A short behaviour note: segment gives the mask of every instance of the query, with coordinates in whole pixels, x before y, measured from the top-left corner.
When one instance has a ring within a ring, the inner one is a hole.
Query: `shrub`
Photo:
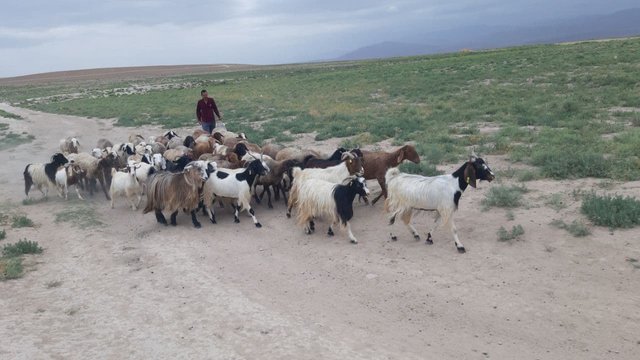
[[[497,231],[498,241],[504,242],[509,241],[520,238],[524,233],[524,230],[522,226],[518,224],[512,227],[511,231],[507,231],[504,227],[501,226]]]
[[[525,186],[497,186],[489,189],[489,191],[481,203],[486,208],[496,207],[513,208],[518,207],[522,205],[522,194],[528,191]]]
[[[591,234],[590,229],[583,223],[575,219],[571,224],[567,224],[561,220],[555,220],[551,222],[551,225],[561,229],[567,230],[571,234],[576,237],[583,237]]]
[[[584,196],[580,211],[590,219],[595,225],[602,226],[607,226],[611,228],[629,228],[640,224],[640,202],[634,198],[630,197],[624,197],[620,195],[613,196],[609,195],[599,196],[593,193]]]
[[[545,204],[555,210],[558,211],[562,209],[567,207],[563,199],[563,197],[561,193],[553,193],[545,202]]]
[[[13,244],[9,244],[4,246],[2,250],[2,255],[7,258],[16,257],[25,254],[39,254],[44,250],[34,241],[30,241],[23,239]]]
[[[3,228],[0,232],[0,240],[4,240],[6,237],[6,232]]]
[[[589,177],[604,178],[610,175],[611,163],[605,159],[602,154],[582,149],[568,150],[570,149],[550,148],[543,147],[535,150],[532,156],[532,164],[540,167],[542,175],[548,177],[555,179],[568,179]]]
[[[34,225],[33,221],[27,217],[23,215],[17,215],[13,217],[12,227],[15,228],[29,227],[33,227]]]
[[[0,280],[14,279],[21,277],[23,272],[22,259],[18,257],[11,258],[0,258]]]

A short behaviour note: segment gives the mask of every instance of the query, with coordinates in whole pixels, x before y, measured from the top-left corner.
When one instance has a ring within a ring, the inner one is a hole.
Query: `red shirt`
[[[196,110],[196,114],[199,122],[208,123],[214,123],[215,119],[214,112],[220,119],[220,115],[214,99],[208,96],[205,103],[205,98],[198,101]]]

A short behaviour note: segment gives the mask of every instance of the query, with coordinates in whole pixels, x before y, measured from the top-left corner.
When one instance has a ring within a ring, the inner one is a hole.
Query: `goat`
[[[287,217],[291,217],[291,210],[296,204],[298,192],[298,183],[304,178],[316,178],[326,180],[335,183],[341,183],[343,180],[352,175],[356,175],[361,176],[363,173],[362,158],[356,156],[351,152],[345,152],[342,156],[342,162],[337,165],[323,169],[305,169],[297,174],[298,176],[293,175],[293,181],[289,197],[287,211],[286,213]]]
[[[77,154],[70,154],[69,159],[80,165],[80,166],[85,172],[87,185],[90,195],[93,195],[96,180],[99,182],[107,200],[111,200],[110,199],[107,189],[110,185],[111,177],[111,170],[116,164],[116,159],[113,154],[109,154],[101,159],[97,159],[91,155],[86,153],[81,153]]]
[[[182,156],[174,161],[167,161],[166,164],[166,169],[170,172],[181,172],[186,168],[187,164],[191,162],[191,158],[187,156]]]
[[[447,226],[451,232],[458,252],[464,253],[465,249],[458,237],[452,214],[457,210],[460,198],[468,185],[476,188],[476,180],[485,180],[490,182],[496,177],[482,158],[472,155],[469,160],[451,174],[428,177],[417,175],[401,173],[398,168],[391,168],[386,172],[385,179],[388,191],[388,196],[385,202],[385,210],[387,211],[390,225],[394,223],[397,216],[401,218],[416,240],[420,240],[418,232],[410,223],[414,211],[436,211],[436,224],[431,227],[427,235],[426,244],[433,244],[432,233],[437,226],[439,220],[441,226]],[[391,233],[392,240],[397,240],[396,236]]]
[[[357,243],[357,239],[353,235],[349,221],[353,216],[353,202],[356,195],[365,196],[370,193],[362,177],[350,178],[346,185],[319,179],[304,179],[300,185],[300,189],[297,206],[298,212],[298,225],[304,225],[305,233],[310,234],[315,230],[314,226],[313,219],[317,217],[327,217],[330,221],[328,232],[329,237],[334,235],[333,228],[334,224],[339,223],[347,229],[348,235],[352,243]],[[294,171],[294,179],[302,170],[295,168]]]
[[[179,210],[182,209],[186,212],[190,212],[193,225],[197,228],[202,227],[196,217],[196,211],[199,205],[200,199],[200,189],[203,183],[208,177],[207,170],[195,162],[185,166],[184,170],[180,173],[161,172],[154,175],[150,178],[149,187],[147,194],[147,203],[143,211],[143,214],[154,211],[158,223],[168,225],[162,211],[167,209],[171,214],[171,225],[176,226],[176,218]]]
[[[168,131],[164,134],[155,138],[154,141],[162,144],[166,147],[169,142],[169,141],[175,137],[179,137],[175,131],[171,130],[169,131]]]
[[[277,161],[265,156],[263,158],[270,170],[266,175],[259,176],[255,183],[254,188],[254,195],[256,202],[260,203],[266,191],[268,198],[268,207],[273,208],[271,200],[271,192],[269,188],[273,188],[276,202],[278,200],[280,191],[282,191],[285,202],[287,202],[286,189],[282,187],[283,176],[288,170],[294,167],[300,167],[301,165],[297,160],[293,159]],[[260,196],[258,197],[255,187],[262,184],[263,190]]]
[[[26,166],[23,173],[25,184],[25,194],[29,199],[29,192],[32,186],[34,186],[42,192],[44,198],[48,197],[48,192],[49,186],[55,186],[56,182],[55,177],[57,171],[59,167],[65,165],[69,160],[61,153],[57,153],[52,156],[50,163],[42,164],[33,163]],[[47,191],[42,191],[44,187]]]
[[[162,170],[166,170],[167,166],[166,168],[167,163],[165,158],[164,158],[162,154],[153,153],[151,159],[152,157],[152,163],[156,170],[158,171]]]
[[[282,145],[280,145],[272,143],[267,143],[262,146],[262,151],[264,154],[269,156],[274,159],[276,158],[278,152],[284,148]]]
[[[167,149],[165,145],[159,142],[155,142],[151,143],[151,152],[154,154],[163,154]]]
[[[367,180],[377,179],[382,191],[372,202],[373,206],[382,196],[387,197],[387,191],[385,181],[385,176],[386,172],[389,168],[396,167],[405,160],[411,161],[416,164],[420,162],[420,158],[414,146],[410,145],[405,145],[392,152],[372,151],[362,151],[364,161],[363,165],[364,169],[364,178]],[[364,202],[368,202],[366,198]]]
[[[113,147],[113,143],[107,139],[103,138],[102,138],[97,141],[97,148],[104,149]]]
[[[75,137],[68,137],[65,139],[60,140],[60,149],[62,153],[67,153],[65,154],[74,153],[78,153],[80,144],[77,138]]]
[[[308,150],[303,150],[295,148],[286,147],[277,152],[275,159],[276,160],[296,159],[300,162],[303,162],[305,157],[312,155],[319,158],[323,156],[316,151],[307,149]]]
[[[179,158],[185,156],[192,158],[193,154],[192,150],[181,145],[179,146],[181,147],[177,148],[169,149],[164,152],[163,155],[167,161],[175,161]]]
[[[80,192],[79,187],[84,181],[86,173],[79,165],[72,162],[70,162],[60,167],[56,173],[55,178],[59,196],[63,197],[66,201],[68,198],[68,187],[74,185],[75,185],[76,194],[80,200],[84,200]]]
[[[124,195],[131,205],[132,210],[136,211],[141,201],[143,189],[136,175],[136,172],[141,164],[136,165],[132,163],[127,166],[128,172],[117,171],[114,167],[111,171],[112,180],[110,188],[111,206],[112,210],[114,207],[115,196],[120,195]],[[134,196],[137,199],[134,203]]]
[[[212,205],[214,200],[218,197],[237,199],[237,206],[233,204],[234,210],[234,222],[239,223],[238,213],[242,209],[246,210],[251,216],[256,227],[260,228],[262,226],[255,217],[255,211],[250,207],[251,194],[251,190],[257,177],[265,174],[270,171],[265,162],[261,160],[255,160],[250,162],[246,169],[238,169],[234,170],[226,169],[216,169],[210,174],[209,179],[205,182],[203,190],[204,200],[204,211],[209,210],[209,216],[212,223],[216,223],[214,210]]]
[[[139,134],[130,134],[128,138],[129,143],[131,143],[135,146],[139,145],[141,143],[145,142],[145,140],[143,136]]]
[[[331,156],[325,159],[320,158],[312,155],[305,156],[303,163],[305,168],[324,168],[338,164],[343,160],[341,159],[343,152],[344,154],[347,150],[341,147],[334,151],[334,152]]]
[[[193,155],[194,159],[198,159],[201,155],[206,154],[212,154],[214,150],[212,143],[211,144],[208,140],[207,142],[196,142],[194,146],[193,147]]]

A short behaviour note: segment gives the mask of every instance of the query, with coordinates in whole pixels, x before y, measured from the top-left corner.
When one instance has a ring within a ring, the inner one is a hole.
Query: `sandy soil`
[[[124,139],[131,130],[113,127],[110,121],[46,114],[2,104],[1,109],[24,116],[25,120],[0,119],[15,132],[26,131],[36,136],[35,142],[1,152],[0,195],[5,204],[12,203],[36,222],[36,228],[8,229],[5,244],[23,238],[38,241],[46,251],[27,260],[32,265],[23,278],[0,283],[0,359],[14,359],[372,359],[637,359],[640,352],[640,272],[626,259],[640,258],[639,229],[614,232],[598,227],[587,238],[578,238],[548,225],[553,218],[569,221],[579,217],[578,204],[570,195],[573,189],[593,189],[599,180],[528,182],[527,207],[514,210],[515,220],[507,222],[504,209],[481,210],[480,201],[492,184],[482,183],[479,189],[465,192],[456,219],[460,237],[469,252],[458,255],[448,232],[436,230],[433,247],[414,241],[403,227],[396,225],[399,240],[392,243],[381,204],[372,207],[357,203],[352,228],[361,243],[352,246],[343,231],[332,238],[325,236],[326,223],[319,222],[317,234],[308,236],[285,216],[282,202],[272,210],[257,204],[255,213],[264,226],[258,230],[244,214],[240,224],[234,224],[230,212],[221,209],[216,226],[201,218],[203,229],[193,229],[187,216],[179,215],[177,228],[158,225],[153,216],[131,211],[121,198],[112,211],[101,193],[87,200],[105,226],[78,228],[69,223],[55,224],[55,216],[81,204],[78,200],[63,201],[54,195],[47,201],[24,206],[22,171],[28,162],[46,162],[64,136],[79,134],[86,150],[99,138]],[[497,242],[496,229],[521,224],[525,230],[524,239],[510,243]],[[558,212],[544,205],[547,195],[561,192],[569,207]],[[640,182],[615,184],[611,191],[640,197]],[[510,166],[502,157],[487,157],[494,171]],[[414,221],[424,233],[430,217],[424,214]],[[149,127],[135,130],[145,135],[162,133],[160,129]],[[458,164],[442,167],[449,172]]]

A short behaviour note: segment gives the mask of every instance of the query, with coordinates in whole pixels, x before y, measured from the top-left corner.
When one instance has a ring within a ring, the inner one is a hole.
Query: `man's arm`
[[[211,100],[213,105],[213,109],[218,118],[221,119],[221,117],[216,104],[214,99],[212,97]]]
[[[201,117],[201,105],[199,100],[196,107],[196,115],[198,122],[202,122]]]

